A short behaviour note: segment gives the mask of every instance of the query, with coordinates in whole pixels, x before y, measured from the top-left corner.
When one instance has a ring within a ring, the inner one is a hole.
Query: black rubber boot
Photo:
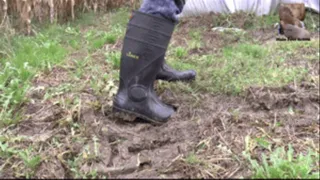
[[[167,64],[164,62],[160,69],[160,71],[157,75],[156,79],[168,81],[187,81],[194,80],[196,76],[196,72],[194,70],[178,71],[172,68]]]
[[[164,58],[176,23],[166,19],[136,11],[131,18],[128,25],[126,35],[124,41],[122,52],[120,70],[120,83],[118,92],[114,100],[113,107],[116,112],[122,112],[133,115],[157,124],[161,124],[166,122],[174,112],[174,108],[160,101],[154,90],[154,82],[158,73],[159,73],[161,66],[164,62]]]

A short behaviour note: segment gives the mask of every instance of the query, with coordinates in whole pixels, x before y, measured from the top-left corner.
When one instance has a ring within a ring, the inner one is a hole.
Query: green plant
[[[100,32],[101,35],[99,35],[92,40],[91,45],[91,49],[93,50],[102,48],[106,43],[109,44],[114,44],[116,42],[117,38],[118,37],[114,34],[110,33],[102,33]]]
[[[20,151],[18,154],[21,159],[22,159],[26,169],[25,170],[25,174],[26,178],[31,178],[33,176],[36,169],[40,164],[41,162],[42,161],[40,156],[38,155],[31,155],[32,149],[30,148],[23,151]]]
[[[0,156],[1,158],[5,158],[10,157],[18,152],[15,148],[9,147],[8,143],[6,143],[0,142]]]
[[[245,154],[250,163],[253,174],[251,178],[256,179],[274,179],[272,178],[281,179],[297,179],[295,178],[304,179],[319,179],[320,173],[319,171],[314,171],[314,164],[319,158],[319,154],[312,151],[309,151],[307,155],[299,154],[295,159],[294,155],[294,151],[291,145],[289,145],[287,152],[284,147],[278,148],[274,151],[267,157],[264,153],[262,156],[262,162],[259,163],[257,160],[253,160],[249,155]]]
[[[35,170],[38,165],[39,165],[41,161],[41,157],[37,155],[35,156],[31,156],[29,151],[27,149],[26,151],[20,152],[19,153],[20,158],[21,158],[26,166],[27,167],[33,170]]]
[[[1,120],[0,125],[5,126],[17,121],[13,118],[13,110],[20,106],[26,99],[25,95],[30,86],[29,83],[30,81],[39,69],[44,70],[50,70],[53,64],[58,64],[63,60],[67,52],[65,48],[62,47],[58,40],[49,36],[50,33],[44,32],[35,37],[12,36],[2,39],[0,45],[0,49],[4,49],[6,56],[0,60],[0,66],[2,70],[0,73],[0,110]]]
[[[187,48],[192,49],[196,49],[201,48],[203,44],[202,40],[202,36],[201,29],[196,29],[194,30],[190,30],[189,35],[191,38],[191,40],[189,42],[189,47]]]
[[[121,53],[119,52],[109,52],[105,54],[106,60],[107,62],[112,64],[113,68],[118,69],[120,68],[121,58]]]
[[[185,48],[181,47],[178,47],[175,49],[175,53],[176,57],[181,58],[185,57],[186,56],[188,52]]]
[[[315,12],[309,12],[311,11],[307,12],[307,15],[304,21],[306,27],[309,31],[314,32],[319,32],[320,24],[320,19],[319,14]]]
[[[110,44],[114,44],[115,43],[117,39],[117,35],[112,33],[105,33],[103,38],[105,39],[106,43]]]
[[[186,158],[185,160],[188,164],[193,165],[200,164],[201,162],[198,158],[194,153],[190,153]]]
[[[123,31],[127,25],[128,22],[130,17],[130,10],[129,12],[128,8],[119,8],[121,9],[117,9],[114,13],[113,12],[110,18],[111,20],[110,25],[115,28],[119,30],[120,28],[123,33]]]

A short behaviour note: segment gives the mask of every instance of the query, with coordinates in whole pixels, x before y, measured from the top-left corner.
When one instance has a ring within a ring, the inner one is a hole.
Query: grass
[[[75,51],[83,49],[85,52],[87,48],[91,54],[100,49],[107,44],[114,44],[124,33],[124,29],[125,23],[129,17],[127,9],[121,9],[116,13],[112,13],[113,22],[105,24],[101,30],[93,28],[85,32],[84,37],[80,30],[82,26],[94,26],[97,22],[93,19],[97,16],[91,13],[87,14],[75,22],[62,25],[59,24],[47,25],[37,29],[37,35],[34,37],[28,37],[20,35],[8,34],[1,35],[0,42],[0,66],[2,70],[0,74],[0,127],[6,126],[17,123],[20,119],[19,107],[27,100],[25,96],[30,87],[30,82],[37,73],[41,71],[46,72],[50,72],[54,66],[62,65],[68,55]],[[115,67],[119,67],[119,53],[111,54],[110,55]],[[82,74],[84,70],[79,70],[78,75]]]
[[[120,63],[121,53],[119,52],[109,52],[105,54],[107,63],[110,63],[113,68],[115,69],[119,69],[120,67]]]
[[[294,42],[285,44],[277,43],[266,45],[255,45],[248,43],[242,43],[225,47],[222,50],[221,54],[211,55],[193,56],[189,56],[187,60],[178,60],[174,58],[169,58],[169,63],[174,67],[178,69],[196,69],[199,73],[196,83],[192,84],[193,89],[217,93],[223,93],[237,95],[243,93],[249,86],[282,86],[294,81],[299,81],[306,77],[307,71],[306,67],[292,66],[288,66],[284,64],[290,60],[290,54],[300,48],[307,47],[317,48],[317,42],[309,42],[305,43]],[[182,53],[176,53],[178,58]]]
[[[186,49],[182,47],[177,47],[175,50],[175,54],[177,58],[182,58],[186,56],[188,52],[187,49]]]
[[[106,44],[114,44],[116,41],[118,37],[113,33],[106,32],[94,30],[89,30],[85,36],[89,44],[89,51],[97,51],[95,50],[100,49]]]
[[[0,122],[1,126],[10,124],[15,121],[16,121],[13,116],[14,110],[20,106],[26,99],[25,95],[30,85],[30,81],[39,70],[50,71],[53,66],[62,62],[66,56],[67,50],[60,44],[59,39],[51,38],[50,31],[43,31],[45,32],[39,33],[37,37],[32,37],[14,36],[2,38],[0,39],[2,40],[0,49],[4,49],[2,53],[6,55],[1,59],[0,64],[3,70],[0,74],[0,90],[1,94],[0,99],[0,118],[3,120]],[[57,34],[62,31],[59,27],[58,29],[55,29]]]
[[[37,168],[40,164],[42,160],[42,159],[39,155],[35,155],[34,152],[35,152],[32,146],[28,146],[30,147],[26,149],[19,149],[11,147],[8,143],[4,143],[0,141],[0,158],[5,158],[9,160],[12,159],[19,159],[17,160],[21,162],[24,164],[19,163],[24,166],[20,167],[12,167],[13,169],[17,168],[21,168],[20,173],[27,178],[29,178],[33,177],[35,172]],[[6,164],[7,166],[8,161],[6,163],[2,164],[0,168],[0,173]]]
[[[191,153],[186,157],[185,161],[187,161],[185,162],[191,165],[201,164],[199,163],[201,163],[201,159],[200,161],[197,156],[193,153]]]
[[[307,30],[312,31],[319,31],[320,29],[320,19],[319,14],[318,14],[314,12],[308,12],[305,18],[304,22],[306,26]]]
[[[260,29],[273,27],[273,26],[279,19],[278,15],[257,16],[254,14],[247,13],[241,12],[236,12],[238,13],[230,14],[220,14],[217,16],[213,16],[212,21],[213,22],[212,26],[217,27],[221,27],[219,26],[230,28],[234,28],[253,29]]]
[[[203,45],[202,40],[201,42],[202,37],[201,32],[202,32],[200,28],[196,28],[198,29],[191,29],[189,32],[189,36],[191,39],[189,41],[189,45],[188,49],[197,49],[202,47]]]
[[[253,172],[252,179],[320,179],[320,171],[314,171],[315,164],[319,158],[319,154],[311,150],[305,155],[301,153],[295,157],[294,150],[290,144],[287,151],[284,147],[280,147],[276,149],[268,156],[262,153],[262,162],[259,164],[257,160],[253,160],[250,156],[247,156],[251,166]]]

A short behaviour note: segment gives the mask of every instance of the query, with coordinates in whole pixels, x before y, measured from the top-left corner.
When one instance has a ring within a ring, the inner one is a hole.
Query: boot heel
[[[113,107],[113,118],[120,119],[126,121],[132,122],[136,120],[137,116],[132,113],[131,113],[127,111],[123,110]]]

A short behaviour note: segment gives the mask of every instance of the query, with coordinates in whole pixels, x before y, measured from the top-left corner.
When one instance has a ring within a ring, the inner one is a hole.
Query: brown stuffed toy
[[[280,26],[279,33],[285,36],[290,40],[310,40],[311,35],[310,34],[305,28],[303,21],[304,21],[305,17],[306,11],[304,3],[285,4],[281,3],[279,9]]]

